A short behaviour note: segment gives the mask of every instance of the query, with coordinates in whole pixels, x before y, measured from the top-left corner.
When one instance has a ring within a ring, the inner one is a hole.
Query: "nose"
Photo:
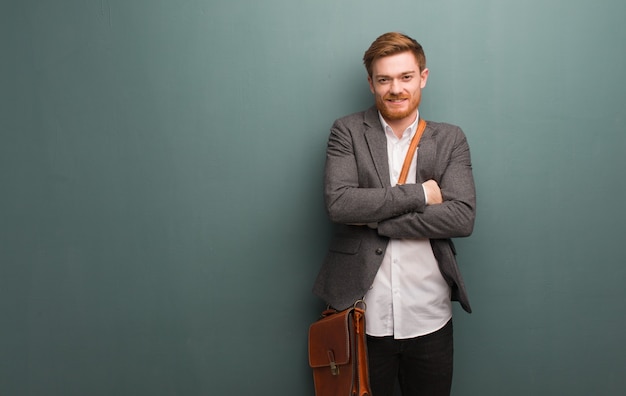
[[[390,93],[393,94],[399,94],[402,92],[401,85],[398,80],[394,79],[392,79],[390,86]]]

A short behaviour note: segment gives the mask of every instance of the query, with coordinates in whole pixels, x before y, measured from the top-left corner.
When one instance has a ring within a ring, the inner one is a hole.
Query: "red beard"
[[[376,97],[376,105],[378,109],[384,118],[388,120],[400,120],[413,115],[416,111],[419,105],[420,101],[420,97],[415,98],[405,95],[397,95],[389,94],[382,97]],[[397,100],[399,99],[405,99],[409,100],[409,107],[405,110],[400,110],[387,107],[387,100]]]

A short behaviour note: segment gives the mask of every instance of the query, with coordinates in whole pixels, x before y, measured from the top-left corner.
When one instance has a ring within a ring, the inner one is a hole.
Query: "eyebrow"
[[[399,73],[398,75],[401,76],[412,74],[414,74],[417,72],[413,70],[409,71],[407,71]],[[378,74],[374,77],[379,78],[383,77],[387,78],[392,76],[389,75],[383,74]]]

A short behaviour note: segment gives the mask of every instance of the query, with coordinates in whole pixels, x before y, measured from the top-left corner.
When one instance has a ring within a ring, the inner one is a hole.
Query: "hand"
[[[429,205],[440,204],[444,201],[439,187],[436,181],[431,179],[421,184],[426,192],[427,200],[426,204]]]

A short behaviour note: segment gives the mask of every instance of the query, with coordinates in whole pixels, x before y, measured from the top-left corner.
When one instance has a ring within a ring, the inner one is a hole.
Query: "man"
[[[366,302],[366,327],[371,387],[374,396],[393,396],[395,384],[399,382],[403,396],[449,395],[451,389],[453,352],[451,300],[459,301],[466,312],[472,312],[456,262],[454,246],[450,238],[469,236],[473,229],[475,214],[475,191],[468,143],[461,129],[453,125],[428,121],[415,154],[409,157],[407,179],[403,185],[397,182],[411,140],[416,134],[420,118],[419,105],[429,74],[421,44],[401,33],[386,33],[375,40],[363,56],[370,88],[375,98],[375,107],[337,120],[332,126],[327,148],[325,175],[325,201],[328,214],[336,226],[329,250],[314,287],[314,293],[336,309],[345,309],[361,298]]]

